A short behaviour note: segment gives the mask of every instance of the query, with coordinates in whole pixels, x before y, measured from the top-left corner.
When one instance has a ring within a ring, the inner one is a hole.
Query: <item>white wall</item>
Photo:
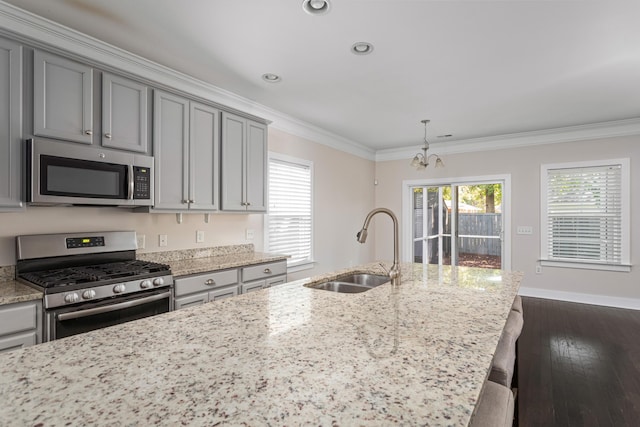
[[[375,166],[374,162],[274,129],[269,128],[269,150],[275,152],[312,161],[314,170],[313,183],[314,258],[316,262],[313,270],[306,270],[289,275],[289,279],[293,280],[371,261],[375,250],[373,239],[364,245],[357,243],[355,236],[359,230],[368,211],[373,208],[374,196],[373,182]]]
[[[638,186],[640,158],[640,137],[634,136],[599,140],[541,145],[514,149],[477,152],[444,156],[445,168],[437,169],[429,167],[426,171],[418,172],[408,166],[409,160],[385,161],[376,163],[376,177],[379,183],[375,191],[375,205],[391,208],[400,217],[402,206],[402,180],[444,178],[502,174],[511,174],[512,213],[512,270],[524,271],[523,292],[532,295],[640,308],[640,271],[637,266],[640,262],[640,228],[634,220],[640,213],[640,198],[638,194]],[[535,274],[535,267],[540,255],[540,164],[615,158],[631,157],[631,252],[633,268],[630,273],[570,269],[554,267],[544,267],[542,274]],[[376,224],[376,258],[390,260],[392,241],[386,224]],[[534,235],[516,235],[515,228],[519,225],[533,226]]]

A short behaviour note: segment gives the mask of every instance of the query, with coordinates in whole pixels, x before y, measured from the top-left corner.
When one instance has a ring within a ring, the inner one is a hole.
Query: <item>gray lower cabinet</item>
[[[208,302],[239,295],[282,284],[286,282],[286,261],[272,262],[248,266],[235,269],[224,270],[176,278],[174,286],[175,297],[174,306],[176,310],[182,308],[203,304]]]
[[[220,110],[172,94],[155,90],[154,95],[154,123],[153,150],[156,164],[155,171],[155,201],[154,210],[187,211],[218,211],[219,118]]]
[[[241,285],[241,289],[242,293],[246,293],[286,283],[286,276],[287,268],[286,261],[278,261],[274,262],[242,267],[240,274],[242,284]]]
[[[28,346],[34,345],[41,342],[41,314],[42,308],[40,301],[30,301],[28,302],[17,303],[0,306],[0,353],[10,351]]]
[[[103,72],[102,79],[102,131],[101,142],[102,146],[117,149],[146,153],[148,149],[148,90],[147,86],[129,79]]]
[[[92,70],[90,66],[75,62],[49,53],[36,50],[34,54],[34,135],[42,136],[88,144],[92,144],[93,138],[93,115]]]
[[[22,128],[22,46],[14,42],[0,38],[0,211],[13,211],[22,209],[21,192],[22,165],[21,158]]]
[[[225,270],[176,278],[174,284],[175,303],[174,306],[177,309],[203,304],[207,302],[238,295],[238,269]]]
[[[267,126],[263,124],[223,111],[222,116],[221,159],[221,210],[226,211],[255,212],[266,212],[267,186]]]

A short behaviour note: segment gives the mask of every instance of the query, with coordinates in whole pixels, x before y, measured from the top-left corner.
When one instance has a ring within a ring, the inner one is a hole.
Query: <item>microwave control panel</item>
[[[150,191],[151,191],[150,183],[151,169],[146,167],[133,166],[134,182],[134,199],[150,199],[151,197]]]

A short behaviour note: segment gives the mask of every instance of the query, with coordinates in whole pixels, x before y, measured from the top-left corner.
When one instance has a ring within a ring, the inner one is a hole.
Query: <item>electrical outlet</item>
[[[540,265],[536,265],[535,269],[535,273],[538,274],[542,274],[542,266]]]
[[[530,226],[517,226],[516,232],[520,235],[532,235],[533,233],[533,228]]]
[[[137,245],[137,249],[144,249],[146,241],[145,236],[144,234],[137,234],[136,237]]]
[[[205,239],[205,232],[202,230],[197,230],[196,233],[196,243],[204,243]]]
[[[168,237],[166,234],[163,234],[159,235],[159,246],[162,247],[166,247],[168,243]]]
[[[252,229],[246,229],[246,240],[253,240],[254,238],[254,230]]]

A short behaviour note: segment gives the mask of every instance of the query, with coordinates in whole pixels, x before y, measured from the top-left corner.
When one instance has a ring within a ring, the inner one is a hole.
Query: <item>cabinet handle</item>
[[[215,281],[213,279],[209,279],[205,281],[205,285],[215,285]]]
[[[180,202],[183,204],[188,204],[189,202],[189,200],[188,199],[184,199]]]
[[[194,202],[195,204],[195,200],[191,199],[190,198],[189,203],[193,204]]]
[[[266,274],[272,274],[272,273],[271,269],[267,268],[265,268],[263,272]]]
[[[91,136],[93,134],[92,130],[85,130],[85,134]]]
[[[105,135],[104,135],[106,139],[111,139],[112,137],[113,136],[109,133],[105,133]]]
[[[247,201],[246,206],[250,206],[251,204],[252,203],[248,202]]]

